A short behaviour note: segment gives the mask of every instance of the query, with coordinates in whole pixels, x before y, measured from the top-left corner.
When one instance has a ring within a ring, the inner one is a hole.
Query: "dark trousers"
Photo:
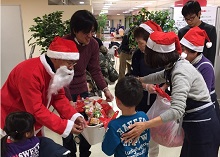
[[[220,127],[219,120],[218,120],[214,106],[209,106],[209,107],[190,113],[186,113],[183,119],[183,123],[182,126],[184,130],[185,135],[184,142],[182,148],[180,157],[217,157],[220,144]],[[192,109],[191,105],[194,108],[202,106],[206,102],[197,102],[193,100],[189,100],[189,102],[187,98],[187,104],[186,111]],[[189,120],[203,120],[205,121],[193,122],[189,122]],[[188,120],[188,122],[184,122],[184,120]]]
[[[80,134],[81,135],[78,135],[80,139],[79,147],[80,157],[89,157],[91,153],[92,152],[88,150],[92,147],[91,146],[84,137]],[[62,138],[63,140],[63,146],[69,150],[71,151],[71,157],[76,157],[77,147],[76,149],[76,144],[75,142],[72,134],[71,133],[68,137],[64,138]],[[80,96],[84,98],[88,97],[88,92],[83,92],[85,93],[81,93]],[[78,95],[74,94],[76,95],[72,95],[72,99],[75,103]],[[86,116],[85,118],[87,118]]]

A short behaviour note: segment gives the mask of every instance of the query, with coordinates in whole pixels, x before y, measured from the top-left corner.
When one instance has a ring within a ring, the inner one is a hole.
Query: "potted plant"
[[[104,27],[105,29],[107,19],[107,15],[105,14],[99,14],[99,16],[97,18],[98,27],[97,32],[97,37],[101,39],[102,38],[101,34],[102,34]]]
[[[170,12],[168,10],[154,11],[148,11],[144,8],[142,8],[138,13],[137,15],[133,15],[129,17],[134,21],[130,24],[130,28],[129,33],[130,33],[129,42],[129,46],[133,48],[136,47],[137,47],[137,43],[135,41],[133,34],[134,29],[140,25],[142,23],[148,20],[151,20],[157,23],[162,29],[165,32],[173,31],[177,33],[177,27],[175,27],[175,22],[170,16]]]
[[[57,11],[49,14],[48,15],[46,14],[41,17],[37,17],[33,19],[36,24],[31,26],[29,29],[29,32],[33,32],[33,33],[28,41],[29,46],[33,46],[37,45],[41,47],[40,51],[42,53],[46,52],[50,44],[56,35],[57,36],[64,36],[65,34],[69,34],[70,32],[69,24],[70,22],[69,20],[63,21],[62,20],[63,11]]]

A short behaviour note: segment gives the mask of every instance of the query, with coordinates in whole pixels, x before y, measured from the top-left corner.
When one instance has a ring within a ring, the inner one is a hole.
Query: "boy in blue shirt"
[[[102,150],[106,155],[110,156],[114,154],[114,157],[147,157],[148,155],[148,146],[150,138],[150,133],[149,129],[145,130],[134,145],[133,146],[132,141],[125,143],[121,138],[122,134],[129,131],[128,126],[135,123],[136,122],[141,122],[148,121],[148,117],[147,116],[144,112],[140,111],[141,112],[136,112],[135,107],[138,105],[142,98],[143,94],[143,89],[141,84],[138,80],[133,77],[125,77],[121,79],[120,79],[116,85],[115,89],[115,93],[116,101],[118,108],[122,111],[122,115],[118,118],[109,122],[104,139],[102,143]]]

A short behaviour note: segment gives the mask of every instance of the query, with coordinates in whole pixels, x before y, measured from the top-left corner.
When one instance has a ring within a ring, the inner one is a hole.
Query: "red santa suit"
[[[48,89],[54,74],[50,66],[47,62],[44,54],[39,57],[26,60],[17,65],[11,72],[1,90],[1,133],[3,136],[3,128],[5,123],[5,119],[8,114],[15,111],[26,111],[32,114],[36,118],[35,131],[37,132],[44,126],[45,126],[64,137],[68,136],[70,133],[74,124],[74,122],[78,116],[81,116],[70,104],[68,99],[66,98],[64,88],[60,89],[57,94],[51,95],[51,100],[52,101],[48,102]],[[51,105],[57,110],[60,115],[60,117],[52,112],[48,109]]]

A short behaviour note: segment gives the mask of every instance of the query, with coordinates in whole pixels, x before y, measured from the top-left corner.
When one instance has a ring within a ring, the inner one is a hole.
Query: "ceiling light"
[[[104,5],[104,7],[108,8],[109,7],[111,6],[109,5]]]
[[[116,14],[119,15],[121,14]]]
[[[108,13],[108,10],[101,10],[101,13],[99,14],[103,14]]]
[[[83,4],[85,3],[81,1],[80,3],[79,1],[79,4]]]
[[[139,8],[144,8],[144,6],[142,5],[140,5],[135,7]]]
[[[147,5],[152,5],[152,2],[145,2],[147,3],[142,4],[146,6]]]
[[[135,10],[137,9],[139,9],[135,7],[131,9]]]
[[[104,5],[112,5],[112,2],[105,2]]]

